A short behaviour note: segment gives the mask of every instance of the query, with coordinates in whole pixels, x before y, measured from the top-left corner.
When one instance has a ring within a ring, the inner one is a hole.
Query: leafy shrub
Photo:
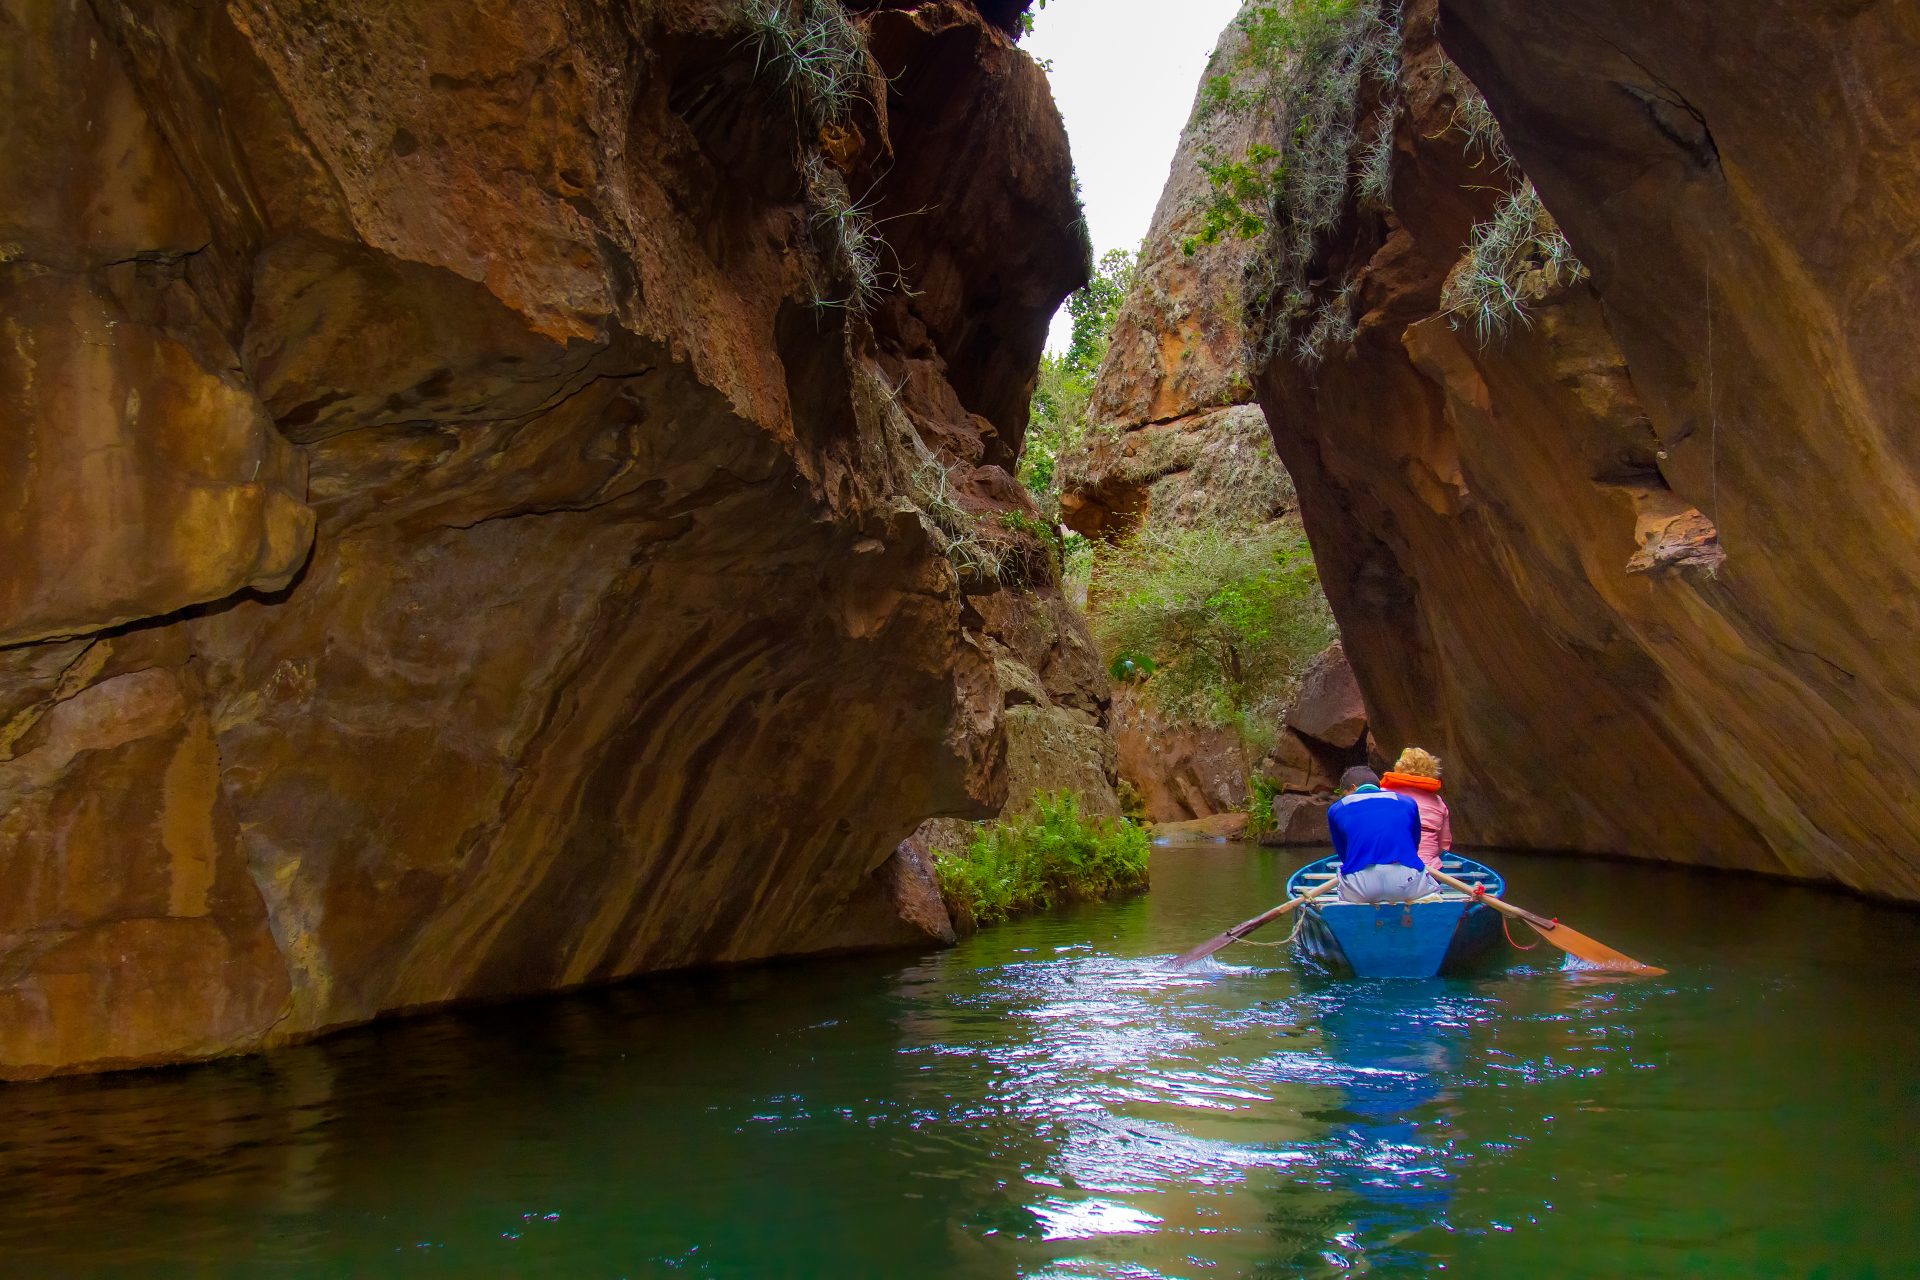
[[[998,519],[1009,531],[1031,537],[1050,544],[1056,540],[1056,530],[1045,521],[1017,510],[1010,510],[999,513]]]
[[[1209,184],[1211,194],[1202,209],[1202,219],[1197,233],[1182,240],[1184,255],[1193,256],[1202,244],[1212,244],[1227,236],[1250,240],[1258,238],[1267,228],[1265,212],[1279,151],[1263,144],[1255,144],[1239,159],[1223,158],[1216,147],[1205,147],[1197,163]]]
[[[1031,33],[1034,29],[1036,13],[1047,8],[1049,0],[1033,0],[1032,4],[1018,14],[1017,25],[1019,34],[1023,35]]]
[[[1154,666],[1143,687],[1154,705],[1169,721],[1233,727],[1250,747],[1265,747],[1279,710],[1308,663],[1334,638],[1334,627],[1304,535],[1290,525],[1167,527],[1150,523],[1120,544],[1097,554],[1090,621],[1109,661],[1124,655],[1148,655]]]
[[[1061,356],[1043,354],[1019,464],[1019,479],[1049,515],[1054,514],[1059,486],[1059,468],[1063,457],[1077,446],[1084,435],[1086,409],[1091,394],[1093,378],[1091,372],[1078,369]]]
[[[1096,372],[1106,353],[1117,316],[1133,283],[1136,267],[1135,253],[1124,249],[1112,249],[1102,256],[1089,282],[1069,296],[1066,304],[1072,323],[1071,336],[1065,358],[1070,365],[1090,376]]]
[[[1274,829],[1275,823],[1273,802],[1280,789],[1278,785],[1259,773],[1249,775],[1248,786],[1248,820],[1244,838],[1255,840]]]
[[[1030,812],[978,826],[965,852],[934,851],[935,867],[944,900],[956,918],[984,925],[1072,902],[1094,900],[1144,888],[1147,884],[1150,847],[1145,831],[1127,820],[1082,814],[1076,795],[1066,791],[1034,797]]]

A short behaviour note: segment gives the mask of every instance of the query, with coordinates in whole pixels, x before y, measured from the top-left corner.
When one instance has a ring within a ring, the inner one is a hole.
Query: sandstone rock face
[[[1048,315],[1085,274],[1065,141],[1042,74],[1009,40],[1013,9],[940,0],[853,12],[869,92],[824,123],[780,84],[736,4],[691,0],[616,10],[572,0],[312,6],[274,0],[0,0],[0,191],[0,798],[0,1076],[19,1077],[236,1052],[399,1010],[569,986],[662,968],[941,935],[914,866],[889,851],[929,815],[986,816],[1006,796],[1004,652],[1021,648],[1037,714],[1103,715],[1105,682],[1082,637],[999,631],[993,621],[1058,605],[1045,569],[961,574],[944,550],[960,529],[1030,505],[1010,476]],[[886,239],[862,293],[851,243],[876,226]]]
[[[1920,396],[1913,318],[1898,304],[1920,281],[1912,234],[1920,101],[1910,69],[1920,10],[1892,1],[1761,5],[1444,0],[1436,30],[1480,88],[1591,277],[1537,300],[1531,322],[1487,343],[1441,314],[1440,294],[1473,225],[1516,177],[1477,167],[1455,122],[1461,86],[1436,44],[1433,4],[1407,6],[1390,212],[1350,211],[1323,247],[1322,267],[1357,280],[1357,336],[1312,373],[1281,357],[1257,378],[1382,747],[1420,743],[1444,756],[1457,832],[1476,843],[1597,850],[1822,878],[1878,893],[1920,899],[1920,814],[1911,744],[1920,725],[1920,678],[1907,658],[1920,573],[1909,418]]]
[[[1005,749],[1005,815],[1027,812],[1036,796],[1073,791],[1083,813],[1118,818],[1123,810],[1115,788],[1119,778],[1115,736],[1111,731],[1106,676],[1081,613],[1056,592],[1006,591],[968,599],[982,611],[987,633],[981,639],[993,656],[1003,710]],[[971,823],[952,817],[927,820],[901,848],[907,859],[927,859],[934,850],[957,852],[966,848],[977,830]],[[936,888],[934,903],[946,919]]]
[[[1360,745],[1368,730],[1366,710],[1357,681],[1342,646],[1337,642],[1318,657],[1302,678],[1299,690],[1286,715],[1286,727],[1304,738],[1331,748],[1350,750]]]
[[[1139,792],[1146,820],[1157,824],[1181,822],[1245,809],[1248,799],[1248,769],[1239,737],[1233,730],[1170,724],[1130,687],[1115,689],[1110,725],[1119,776],[1131,782]]]
[[[1253,146],[1276,146],[1275,121],[1259,113],[1216,109],[1204,92],[1197,95],[1138,260],[1133,285],[1117,317],[1086,413],[1092,431],[1083,452],[1063,460],[1061,507],[1066,524],[1089,537],[1114,538],[1149,516],[1188,523],[1203,516],[1231,515],[1254,520],[1281,518],[1294,510],[1291,486],[1270,452],[1264,418],[1256,404],[1245,356],[1240,283],[1250,244],[1228,236],[1208,245],[1198,241],[1210,186],[1201,164],[1211,156],[1233,157]],[[1247,38],[1235,23],[1224,31],[1209,62],[1208,75],[1236,64]]]

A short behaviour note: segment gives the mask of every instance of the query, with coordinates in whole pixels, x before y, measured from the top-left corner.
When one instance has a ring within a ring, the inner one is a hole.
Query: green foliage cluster
[[[1096,372],[1107,351],[1117,316],[1133,283],[1136,266],[1136,253],[1125,249],[1113,249],[1102,255],[1091,278],[1086,285],[1069,296],[1066,304],[1072,324],[1070,341],[1064,359],[1072,367],[1091,378]]]
[[[1084,436],[1086,408],[1091,395],[1092,377],[1060,356],[1043,354],[1020,461],[1019,478],[1044,508],[1050,506],[1049,498],[1057,498],[1059,466],[1063,456]]]
[[[1203,208],[1199,230],[1182,241],[1183,252],[1191,257],[1202,244],[1213,244],[1226,237],[1253,240],[1264,234],[1267,224],[1265,213],[1281,152],[1264,144],[1254,144],[1240,159],[1224,158],[1216,147],[1204,147],[1198,164],[1209,185],[1211,195]]]
[[[1283,127],[1283,147],[1252,146],[1240,157],[1209,151],[1200,163],[1211,190],[1198,230],[1184,245],[1188,253],[1228,235],[1261,242],[1247,269],[1248,336],[1258,362],[1287,346],[1298,362],[1312,368],[1355,335],[1352,281],[1318,284],[1313,277],[1317,247],[1355,194],[1363,205],[1384,210],[1390,203],[1402,17],[1400,0],[1275,0],[1247,5],[1238,21],[1246,46],[1235,64],[1210,77],[1201,91],[1201,119],[1221,112],[1273,111]],[[1525,298],[1586,274],[1529,184],[1525,183],[1469,238],[1467,268],[1449,288],[1448,311],[1471,318],[1483,342],[1526,314]],[[1449,63],[1447,86],[1456,103],[1447,129],[1460,135],[1469,160],[1498,172],[1513,169],[1514,159],[1483,96]],[[1380,87],[1372,124],[1362,130],[1363,91],[1370,80]]]
[[[1202,166],[1210,181],[1210,200],[1197,233],[1185,246],[1189,253],[1228,234],[1262,242],[1247,269],[1248,333],[1255,357],[1262,361],[1288,345],[1295,360],[1311,368],[1354,335],[1352,293],[1337,282],[1331,296],[1321,296],[1311,277],[1318,243],[1345,209],[1351,191],[1372,208],[1385,208],[1390,200],[1401,22],[1400,0],[1277,0],[1248,6],[1238,21],[1247,43],[1239,63],[1211,80],[1202,95],[1203,111],[1272,110],[1282,123],[1283,148],[1252,147],[1244,158],[1209,157]],[[1362,92],[1370,80],[1379,86],[1379,106],[1370,130],[1362,134]]]
[[[1089,283],[1069,297],[1067,305],[1073,328],[1067,350],[1059,355],[1043,355],[1020,462],[1019,477],[1049,518],[1057,522],[1060,461],[1085,437],[1087,407],[1099,367],[1106,354],[1117,315],[1133,282],[1136,264],[1134,253],[1116,248],[1103,255]]]
[[[1013,510],[1000,513],[999,518],[1002,524],[1011,531],[1046,541],[1051,541],[1054,536],[1054,529],[1043,520],[1029,515],[1021,511]]]
[[[1491,219],[1474,227],[1464,262],[1449,280],[1441,304],[1454,326],[1469,319],[1483,344],[1516,321],[1530,325],[1526,302],[1551,290],[1585,277],[1587,273],[1529,179],[1524,181],[1496,210]]]
[[[1044,10],[1047,6],[1050,0],[1032,0],[1030,7],[1022,11],[1018,17],[1018,27],[1021,35],[1030,34],[1034,29],[1036,12]]]
[[[1084,814],[1074,793],[1064,791],[1035,797],[1027,813],[978,826],[964,853],[935,850],[934,863],[943,896],[954,915],[987,924],[1072,902],[1093,900],[1142,889],[1147,885],[1150,847],[1145,831],[1130,821]]]
[[[1384,100],[1380,110],[1391,126],[1399,67],[1400,15],[1398,0],[1310,0],[1296,7],[1294,24],[1275,26],[1294,40],[1287,74],[1284,101],[1289,107],[1286,161],[1275,174],[1272,205],[1277,225],[1249,266],[1248,296],[1261,323],[1249,328],[1263,355],[1278,349],[1304,321],[1309,336],[1318,328],[1320,341],[1294,342],[1293,356],[1309,366],[1324,357],[1330,332],[1319,314],[1335,304],[1317,302],[1309,279],[1319,240],[1341,217],[1354,178],[1353,157],[1358,138],[1361,91],[1368,78],[1379,84]],[[1382,152],[1376,135],[1358,177],[1378,188],[1384,182],[1377,171],[1368,179],[1365,165],[1391,161],[1391,138]]]
[[[1288,523],[1170,527],[1149,523],[1123,542],[1097,551],[1089,620],[1110,661],[1133,659],[1134,669],[1148,671],[1144,686],[1148,697],[1169,721],[1232,727],[1252,749],[1269,746],[1280,709],[1309,662],[1334,639],[1335,631],[1304,535]]]
[[[1277,333],[1311,302],[1300,298],[1315,241],[1337,218],[1348,190],[1362,86],[1369,75],[1390,91],[1398,75],[1399,12],[1396,0],[1277,0],[1245,7],[1237,22],[1247,44],[1235,65],[1209,79],[1202,91],[1201,118],[1222,111],[1272,111],[1282,116],[1283,148],[1255,145],[1242,157],[1207,156],[1201,163],[1211,187],[1200,230],[1182,246],[1190,253],[1227,235],[1268,240],[1266,266],[1248,300],[1258,315],[1278,291],[1286,313]],[[1384,151],[1377,136],[1368,148],[1369,183],[1377,188],[1390,153],[1390,134]]]
[[[1244,838],[1255,840],[1274,829],[1275,825],[1273,802],[1281,790],[1278,785],[1259,773],[1252,773],[1248,780],[1248,820]]]

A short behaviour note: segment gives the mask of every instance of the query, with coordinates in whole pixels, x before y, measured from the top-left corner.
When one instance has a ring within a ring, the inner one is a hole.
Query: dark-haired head
[[[1364,785],[1379,785],[1380,778],[1372,769],[1362,765],[1356,765],[1345,770],[1339,779],[1339,790],[1343,793],[1350,792]]]

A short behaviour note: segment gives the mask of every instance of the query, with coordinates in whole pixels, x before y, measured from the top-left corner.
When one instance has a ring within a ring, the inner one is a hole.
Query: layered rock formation
[[[1229,729],[1169,723],[1137,689],[1122,684],[1114,688],[1110,729],[1116,752],[1116,770],[1137,795],[1138,811],[1149,822],[1163,824],[1245,810],[1248,800],[1248,765],[1238,735]]]
[[[809,84],[782,46],[781,9],[705,0],[611,9],[574,0],[316,7],[266,0],[4,0],[0,231],[0,602],[0,1076],[17,1077],[239,1051],[408,1008],[543,990],[670,967],[938,935],[923,872],[888,853],[928,815],[988,815],[1005,799],[1005,680],[1024,706],[1101,711],[1105,680],[1085,643],[1017,625],[1059,606],[1037,547],[998,535],[988,562],[965,551],[996,511],[1032,511],[1010,474],[1048,316],[1086,272],[1064,138],[1041,72],[1011,44],[1012,4],[796,5],[837,39],[837,97]]]
[[[1390,209],[1350,207],[1321,245],[1312,286],[1321,298],[1350,283],[1358,330],[1314,369],[1281,352],[1256,379],[1383,746],[1420,742],[1445,755],[1457,833],[1480,843],[1595,850],[1828,879],[1877,893],[1920,899],[1920,775],[1908,746],[1920,725],[1920,680],[1905,657],[1920,581],[1910,414],[1920,395],[1912,321],[1898,304],[1920,280],[1913,240],[1920,107],[1908,56],[1920,43],[1920,10],[1891,0],[1759,5],[1448,0],[1407,5],[1393,124]],[[1535,293],[1529,319],[1484,342],[1441,301],[1472,229],[1520,177],[1496,170],[1461,127],[1470,90],[1435,41],[1443,41],[1478,86],[1591,278]]]
[[[1240,280],[1250,245],[1236,238],[1199,242],[1209,182],[1202,165],[1278,142],[1271,116],[1219,108],[1202,87],[1183,131],[1087,408],[1088,437],[1061,467],[1061,510],[1066,525],[1091,538],[1117,538],[1149,517],[1186,523],[1227,514],[1256,521],[1280,518],[1294,510],[1292,488],[1271,454],[1264,418],[1253,400],[1241,319]],[[1209,62],[1209,75],[1243,58],[1247,39],[1236,23],[1224,31]]]

